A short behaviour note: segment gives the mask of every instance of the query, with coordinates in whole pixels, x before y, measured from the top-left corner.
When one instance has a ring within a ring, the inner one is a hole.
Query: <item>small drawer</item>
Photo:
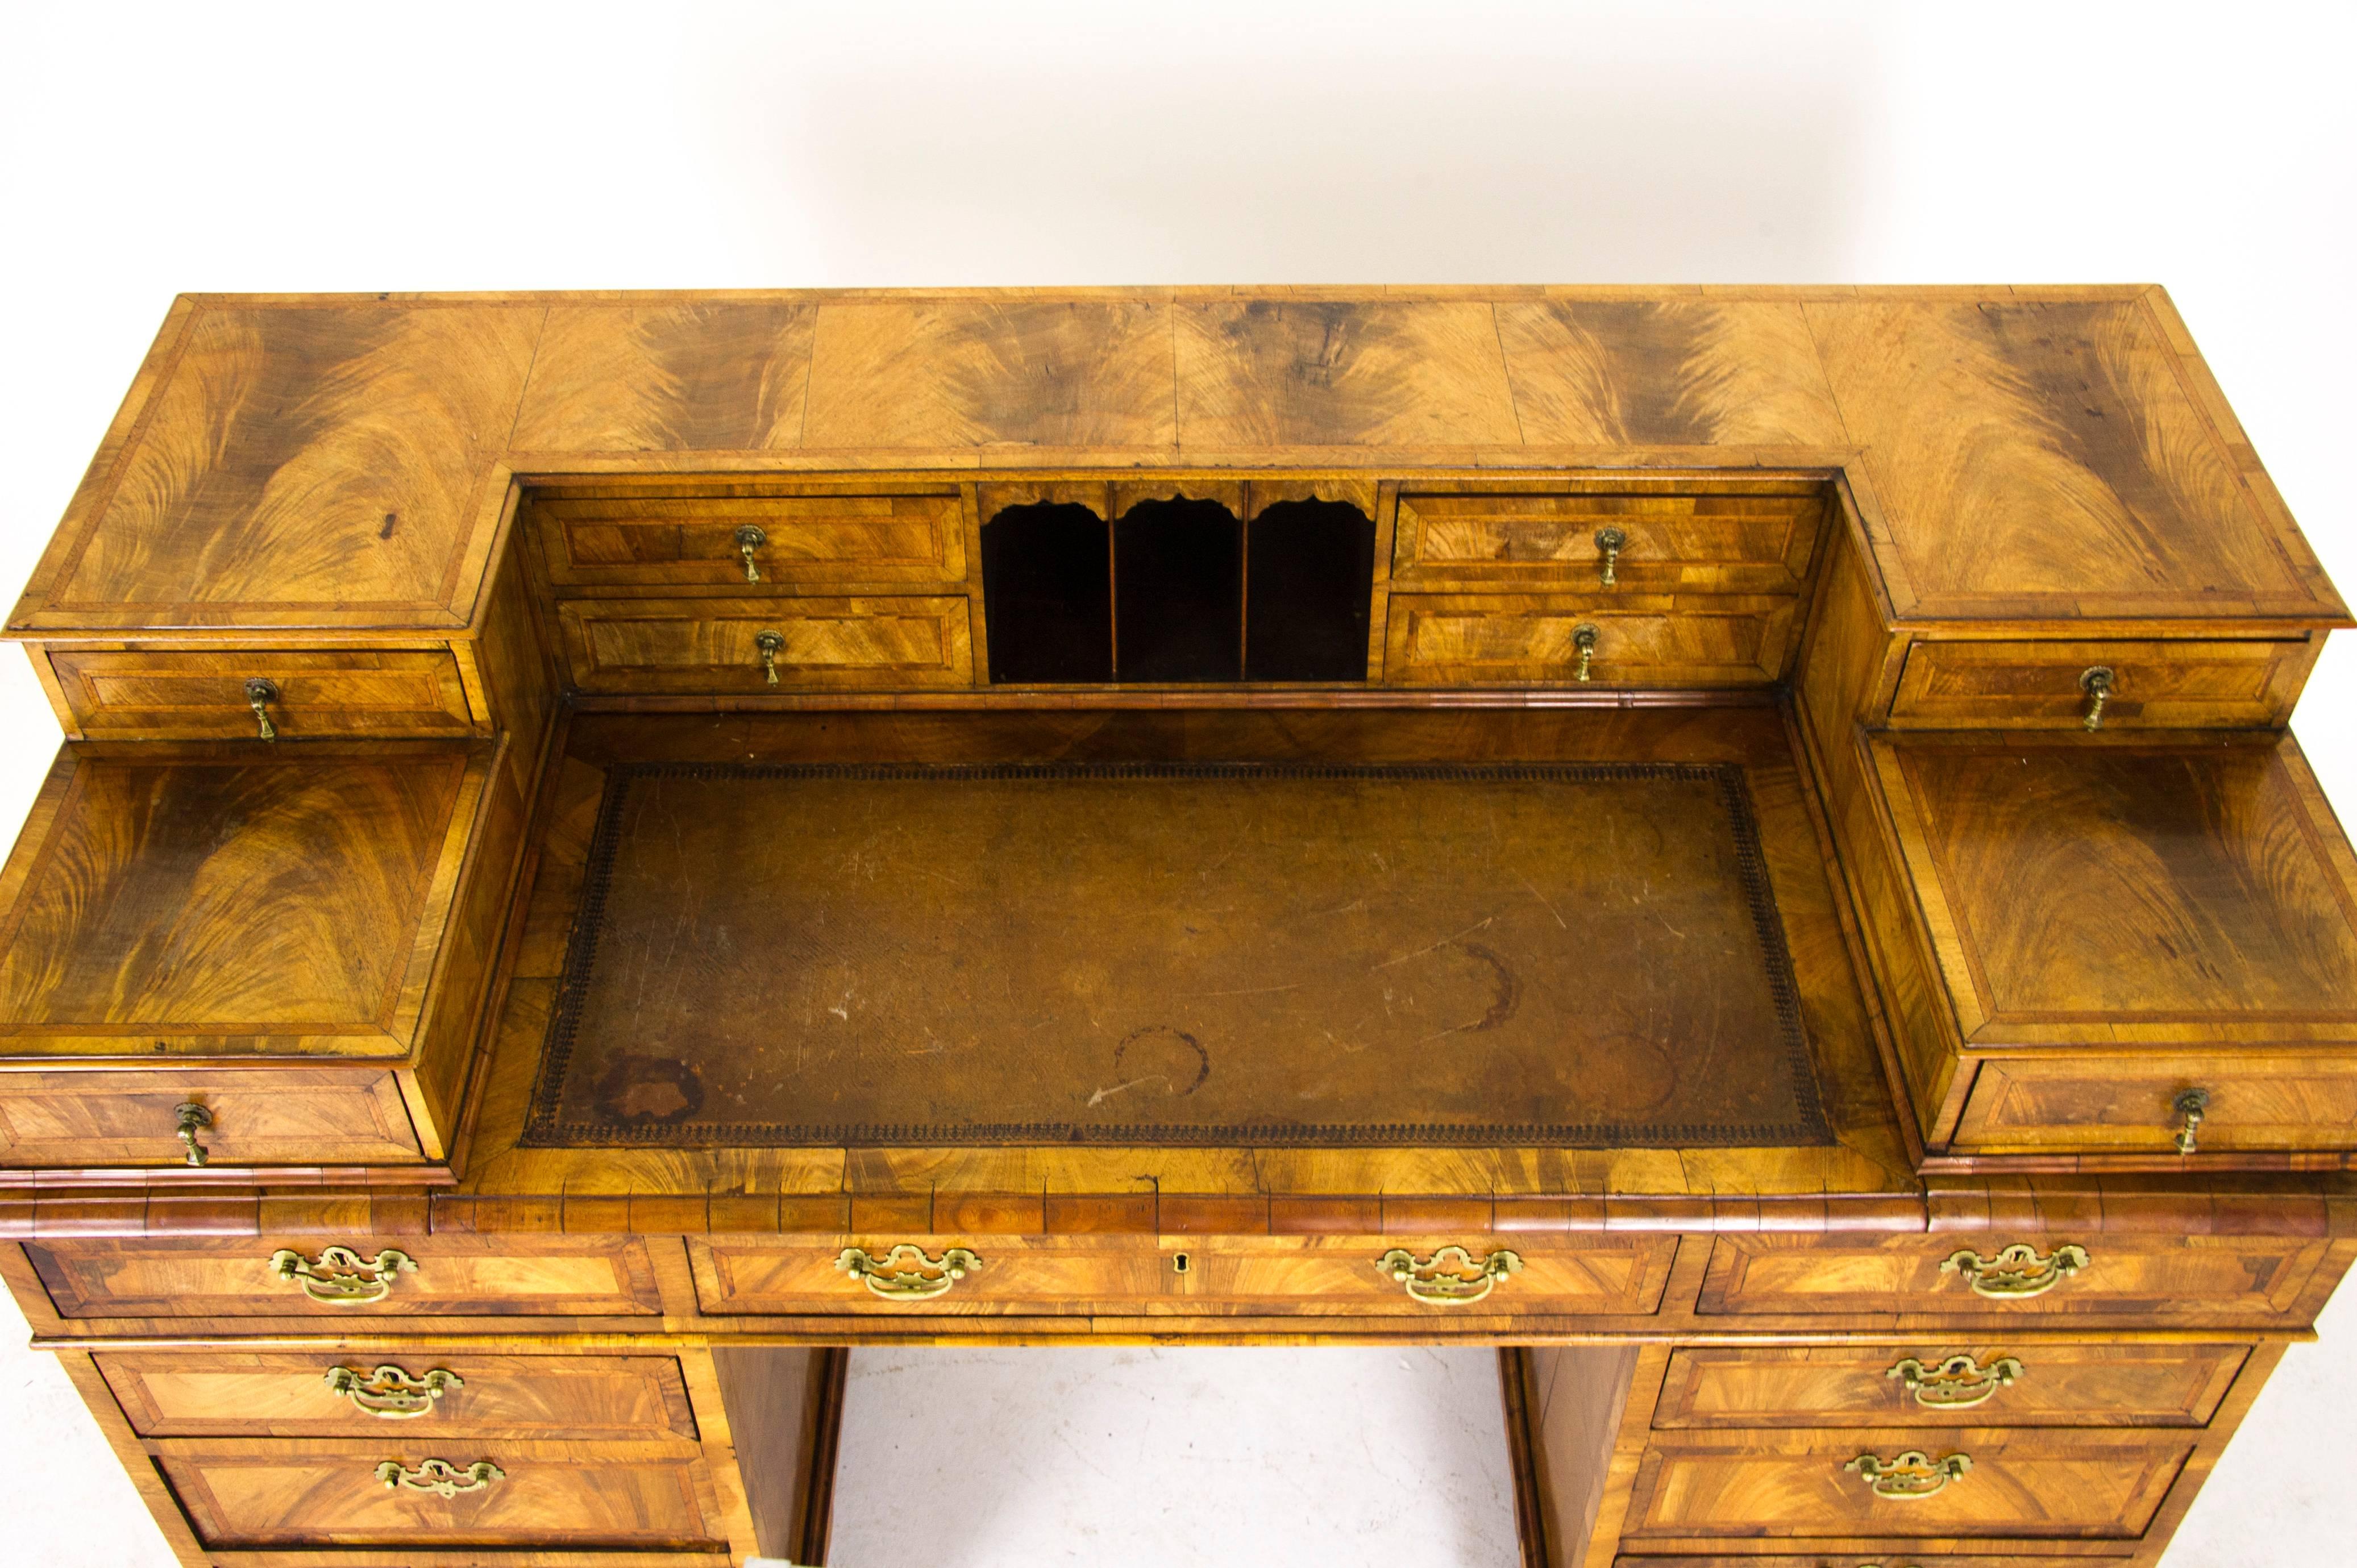
[[[1392,581],[1401,587],[1472,586],[1668,593],[1797,593],[1815,546],[1824,509],[1818,494],[1684,495],[1405,493],[1398,503]]]
[[[2082,727],[2095,708],[2093,687],[2104,684],[2101,728],[2233,727],[2279,725],[2287,720],[2317,650],[2309,640],[2190,640],[2177,641],[2033,642],[1919,640],[1910,645],[1889,715],[1893,728]],[[2108,671],[2100,682],[2090,673]]]
[[[697,1442],[698,1434],[679,1362],[666,1356],[501,1355],[421,1348],[357,1352],[257,1353],[199,1349],[102,1351],[95,1361],[135,1432],[145,1437],[383,1438],[393,1423],[404,1440],[454,1437],[540,1441],[573,1439]]]
[[[0,1165],[57,1168],[186,1166],[193,1147],[209,1165],[329,1165],[416,1162],[422,1158],[420,1144],[393,1074],[382,1070],[274,1067],[240,1070],[0,1070]]]
[[[1958,1152],[1997,1154],[2085,1151],[2175,1157],[2183,1153],[2319,1152],[2357,1149],[2357,1055],[2229,1056],[2220,1053],[2205,1057],[2085,1059],[2008,1058],[1986,1061],[1978,1069],[1952,1146]],[[2199,1108],[2201,1118],[2189,1129],[2188,1107]]]
[[[338,1240],[320,1237],[28,1241],[24,1248],[61,1317],[281,1317],[345,1320],[373,1316],[641,1316],[661,1313],[662,1302],[644,1241],[625,1240],[433,1235]]]
[[[837,1245],[790,1246],[690,1239],[689,1247],[703,1311],[716,1316],[758,1315],[803,1316],[856,1314],[986,1315],[1136,1310],[1176,1291],[1176,1277],[1164,1256],[1148,1246],[1063,1245],[1052,1240],[1019,1242],[1015,1238],[854,1238]],[[845,1266],[846,1249],[856,1249],[866,1262]]]
[[[798,688],[933,688],[972,685],[973,668],[967,600],[963,597],[780,597],[770,599],[567,600],[559,607],[573,681],[582,692],[757,695]]]
[[[1584,684],[1594,689],[1751,686],[1778,679],[1787,660],[1794,600],[1731,596],[1689,599],[1628,595],[1573,596],[1395,593],[1389,598],[1384,678],[1392,685]]]
[[[2233,1325],[2303,1326],[2312,1319],[2337,1273],[2325,1268],[2332,1243],[2289,1239],[2200,1235],[2175,1239],[1954,1231],[1929,1236],[1894,1236],[1875,1246],[1773,1235],[1717,1237],[1697,1302],[1697,1313],[1782,1316],[1889,1314],[1918,1318],[2029,1321],[2062,1318],[2127,1318],[2155,1326]]]
[[[50,650],[48,660],[80,731],[92,739],[258,738],[264,717],[277,738],[467,735],[476,730],[456,662],[447,650],[188,651]],[[248,682],[268,682],[266,693]]]
[[[210,1549],[294,1547],[534,1547],[544,1552],[613,1547],[714,1547],[726,1537],[723,1523],[707,1516],[703,1499],[712,1483],[700,1453],[629,1444],[436,1439],[401,1430],[376,1440],[165,1439],[155,1445],[156,1460],[199,1541]]]
[[[1669,1538],[1863,1539],[1974,1541],[2024,1538],[2135,1541],[2143,1536],[2196,1444],[2194,1434],[2129,1432],[2036,1432],[1953,1426],[1657,1434],[1638,1466],[1623,1534],[1624,1542]]]
[[[1760,1426],[1953,1425],[1962,1419],[1985,1426],[2202,1426],[2209,1421],[2248,1353],[2242,1345],[2050,1344],[1959,1343],[1948,1341],[1888,1347],[1693,1348],[1674,1351],[1652,1422],[1657,1430]]]
[[[533,506],[551,583],[560,588],[614,586],[730,588],[748,594],[801,588],[962,584],[965,577],[963,511],[956,494],[755,498],[649,496],[543,499]]]

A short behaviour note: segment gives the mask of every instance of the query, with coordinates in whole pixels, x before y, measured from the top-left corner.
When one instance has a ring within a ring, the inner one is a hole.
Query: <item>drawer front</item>
[[[146,1437],[384,1438],[395,1427],[404,1442],[464,1437],[522,1440],[593,1439],[696,1442],[698,1435],[679,1362],[663,1356],[491,1355],[458,1350],[403,1349],[360,1352],[263,1353],[199,1350],[103,1352],[94,1359],[135,1430]]]
[[[1697,1304],[1699,1314],[1813,1315],[1872,1313],[2022,1321],[2043,1318],[2128,1317],[2158,1325],[2305,1325],[2332,1281],[2319,1276],[2330,1252],[2329,1242],[2215,1236],[2167,1240],[2000,1234],[1976,1231],[1894,1238],[1878,1246],[1813,1245],[1806,1237],[1722,1236],[1716,1240]],[[2025,1294],[1986,1294],[2011,1284],[1991,1269],[1943,1266],[1962,1252],[1989,1263],[2015,1242],[2029,1247],[2034,1256],[2019,1264]],[[2066,1273],[2059,1267],[2039,1270],[2037,1262],[2060,1262],[2062,1247],[2077,1245],[2085,1252],[2086,1265]]]
[[[393,1546],[498,1546],[586,1549],[598,1546],[705,1544],[721,1537],[701,1498],[710,1480],[694,1452],[648,1453],[642,1445],[581,1443],[525,1444],[459,1441],[452,1447],[402,1431],[377,1442],[168,1439],[157,1444],[156,1460],[200,1541],[208,1547]],[[379,1477],[380,1465],[396,1465],[404,1476],[430,1482],[427,1464],[437,1459],[457,1473],[451,1496]],[[496,1468],[498,1476],[468,1476],[479,1463]]]
[[[2010,1059],[1984,1062],[1977,1070],[1953,1144],[1959,1151],[1996,1154],[2082,1150],[2175,1156],[2186,1119],[2179,1097],[2195,1089],[2207,1097],[2192,1137],[2197,1153],[2357,1150],[2357,1057],[2324,1055],[2230,1058],[2212,1057],[2084,1060]]]
[[[1583,628],[1596,632],[1586,684],[1594,688],[1748,686],[1776,680],[1787,659],[1793,600],[1734,597],[1687,599],[1395,593],[1389,599],[1384,679],[1393,684],[1577,683]]]
[[[1882,1568],[1883,1553],[1852,1552],[1798,1555],[1623,1555],[1615,1557],[1612,1568]],[[1890,1568],[2024,1568],[2025,1563],[2044,1563],[2052,1568],[2120,1568],[2133,1560],[2126,1556],[2072,1553],[2066,1558],[2024,1557],[2020,1555],[1921,1551],[1910,1546]]]
[[[838,1245],[796,1247],[689,1240],[702,1310],[714,1315],[975,1315],[1084,1312],[1112,1305],[1135,1310],[1170,1293],[1176,1277],[1164,1255],[1149,1248],[1017,1246],[1007,1238],[854,1238]],[[857,1248],[875,1263],[872,1272],[856,1275],[841,1263],[846,1248]]]
[[[583,1316],[655,1315],[662,1306],[643,1242],[634,1240],[455,1236],[354,1238],[342,1243],[317,1237],[27,1242],[26,1251],[62,1317],[284,1316],[339,1319],[479,1314]],[[388,1248],[406,1257],[414,1266],[340,1271],[324,1250],[339,1243],[362,1261],[382,1259]],[[320,1276],[340,1274],[349,1281],[343,1300]],[[291,1274],[272,1262],[281,1250],[296,1255]]]
[[[2078,727],[2087,719],[2093,702],[2082,677],[2096,667],[2111,671],[2111,686],[2101,714],[2103,728],[2275,725],[2287,719],[2316,650],[2305,639],[2057,643],[1955,641],[1918,641],[1910,645],[1890,712],[1894,727]]]
[[[1657,1430],[1765,1426],[1952,1425],[1963,1418],[1983,1426],[2201,1426],[2208,1422],[2244,1359],[2248,1348],[2238,1345],[2012,1345],[1993,1341],[1975,1344],[1935,1342],[1890,1347],[1695,1348],[1674,1351],[1652,1423]]]
[[[1582,1245],[1536,1247],[1519,1238],[1467,1241],[1461,1238],[1383,1238],[1364,1239],[1223,1240],[1190,1250],[1186,1288],[1191,1309],[1295,1315],[1401,1316],[1450,1322],[1477,1316],[1644,1316],[1657,1312],[1676,1246],[1665,1237],[1598,1238]],[[1484,1264],[1511,1255],[1511,1270]],[[1462,1245],[1463,1256],[1441,1254],[1451,1245]]]
[[[1398,585],[1602,589],[1610,530],[1620,535],[1610,566],[1615,586],[1632,592],[1795,593],[1805,575],[1824,511],[1816,495],[1709,496],[1405,494],[1398,502],[1393,580]]]
[[[313,1165],[417,1162],[422,1151],[397,1084],[389,1071],[265,1069],[198,1073],[124,1070],[0,1072],[0,1165],[59,1168],[185,1166],[189,1146],[178,1133],[184,1104],[202,1108],[191,1134],[210,1165]]]
[[[967,601],[962,597],[781,597],[773,599],[566,601],[559,607],[574,682],[584,692],[758,695],[784,689],[948,687],[973,684]],[[769,666],[761,656],[764,633],[776,635]]]
[[[1738,1435],[1662,1434],[1653,1438],[1638,1468],[1622,1539],[1705,1537],[1945,1539],[1967,1541],[2025,1537],[2134,1540],[2143,1535],[2194,1446],[2193,1434],[2015,1431],[1951,1427],[1938,1428],[1760,1431]],[[1963,1454],[1970,1467],[1929,1496],[1883,1497],[1852,1462],[1866,1455],[1887,1465],[1917,1451],[1934,1463]]]
[[[447,650],[198,652],[54,650],[48,657],[81,733],[93,738],[256,738],[260,730],[246,682],[266,679],[276,693],[266,703],[267,717],[280,738],[395,735],[465,735],[475,729],[455,660]]]
[[[752,594],[795,587],[960,584],[965,579],[963,512],[958,497],[951,494],[743,499],[660,497],[545,500],[534,507],[551,583],[558,586],[714,586]],[[755,580],[748,581],[746,547],[749,545]]]

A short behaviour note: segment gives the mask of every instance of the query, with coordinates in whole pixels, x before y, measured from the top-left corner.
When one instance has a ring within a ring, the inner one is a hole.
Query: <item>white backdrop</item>
[[[2168,285],[2327,569],[2357,597],[2357,518],[2334,473],[2357,415],[2357,317],[2347,306],[2357,208],[2357,7],[2329,6],[1468,4],[938,5],[497,5],[20,7],[0,27],[0,270],[11,317],[0,398],[0,593],[23,582],[176,291],[1273,282],[2161,282]],[[2324,1349],[2295,1349],[2167,1560],[2175,1568],[2346,1561],[2357,1487],[2357,1310],[2344,1298],[2327,1317]],[[73,1567],[168,1560],[53,1366],[16,1353],[11,1322],[0,1323],[0,1507],[16,1560]],[[2346,819],[2357,800],[2357,633],[2331,643],[2298,713],[2298,731]],[[20,659],[0,656],[0,824],[19,820],[55,744],[55,723]]]

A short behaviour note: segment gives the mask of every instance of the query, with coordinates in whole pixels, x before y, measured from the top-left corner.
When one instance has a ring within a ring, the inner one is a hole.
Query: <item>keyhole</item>
[[[1190,1268],[1190,1260],[1188,1253],[1180,1252],[1173,1256],[1171,1263],[1175,1273],[1184,1274],[1189,1273]]]

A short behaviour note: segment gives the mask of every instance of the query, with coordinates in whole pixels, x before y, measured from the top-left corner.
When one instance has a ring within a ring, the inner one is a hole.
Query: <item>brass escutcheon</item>
[[[2211,1096],[2199,1087],[2186,1089],[2176,1094],[2171,1106],[2181,1119],[2181,1125],[2174,1138],[2179,1154],[2188,1155],[2195,1152],[2200,1129],[2206,1116]]]
[[[1601,586],[1609,588],[1617,585],[1617,563],[1620,553],[1627,543],[1627,537],[1624,532],[1617,527],[1608,526],[1598,531],[1593,539],[1599,553],[1599,582]]]
[[[1958,1273],[1978,1295],[2000,1299],[2026,1298],[2044,1294],[2091,1264],[2086,1250],[2072,1243],[2057,1247],[2050,1257],[2041,1257],[2029,1243],[2010,1243],[1994,1257],[1986,1259],[1970,1249],[1957,1251],[1941,1264],[1941,1273]]]
[[[1575,679],[1582,683],[1591,681],[1591,664],[1598,646],[1599,632],[1593,624],[1583,623],[1575,628],[1573,640],[1578,655]]]
[[[835,1266],[879,1297],[898,1302],[928,1299],[944,1294],[968,1273],[983,1266],[980,1257],[961,1246],[947,1248],[936,1260],[914,1244],[897,1244],[879,1258],[858,1248],[846,1248],[838,1257]]]
[[[268,704],[281,700],[280,690],[272,680],[257,677],[245,680],[243,689],[257,723],[259,739],[267,742],[277,739],[277,731],[268,714]]]
[[[1983,1369],[1973,1355],[1963,1353],[1949,1356],[1929,1368],[1914,1358],[1903,1359],[1891,1367],[1885,1376],[1900,1380],[1919,1405],[1934,1409],[1952,1410],[1975,1407],[1993,1398],[2001,1388],[2012,1385],[2023,1373],[2023,1366],[2017,1358],[2000,1357]]]
[[[1968,1455],[1953,1453],[1934,1462],[1924,1451],[1910,1449],[1886,1462],[1871,1453],[1859,1455],[1843,1467],[1862,1477],[1876,1497],[1892,1500],[1919,1500],[1936,1495],[1953,1482],[1961,1480],[1973,1467]]]
[[[780,683],[776,665],[777,659],[784,645],[784,639],[780,632],[765,628],[756,634],[754,640],[768,684],[773,687]]]
[[[1405,1249],[1389,1250],[1377,1260],[1377,1267],[1392,1279],[1402,1283],[1410,1298],[1430,1305],[1445,1306],[1469,1305],[1489,1296],[1500,1280],[1521,1271],[1524,1264],[1518,1253],[1502,1249],[1487,1253],[1477,1260],[1466,1247],[1449,1244],[1421,1262]]]
[[[351,1367],[335,1366],[327,1369],[324,1380],[331,1392],[346,1399],[361,1412],[386,1419],[404,1419],[429,1413],[447,1391],[465,1386],[460,1377],[443,1369],[431,1369],[423,1378],[414,1377],[397,1365],[385,1364],[364,1373]]]
[[[267,1265],[274,1278],[296,1282],[307,1297],[321,1304],[338,1305],[365,1305],[382,1300],[389,1294],[399,1273],[416,1273],[417,1265],[408,1254],[388,1247],[372,1258],[364,1259],[350,1247],[332,1245],[324,1249],[315,1262],[290,1249],[274,1251]]]
[[[211,1126],[214,1119],[207,1107],[192,1101],[176,1106],[177,1135],[186,1145],[185,1160],[188,1165],[201,1167],[209,1163],[210,1150],[198,1142],[198,1132]]]
[[[741,559],[747,584],[759,583],[761,579],[755,559],[755,550],[767,542],[766,532],[757,525],[744,524],[735,530],[734,540]]]
[[[441,1459],[428,1459],[414,1467],[405,1466],[396,1460],[382,1461],[375,1467],[374,1476],[389,1489],[405,1488],[430,1492],[446,1498],[486,1489],[491,1483],[505,1479],[505,1472],[490,1461],[478,1460],[462,1470]]]
[[[2099,731],[2102,727],[2104,708],[2115,687],[2115,674],[2110,667],[2095,666],[2085,670],[2079,679],[2079,686],[2090,698],[2089,707],[2083,720],[2083,728],[2089,732]]]

